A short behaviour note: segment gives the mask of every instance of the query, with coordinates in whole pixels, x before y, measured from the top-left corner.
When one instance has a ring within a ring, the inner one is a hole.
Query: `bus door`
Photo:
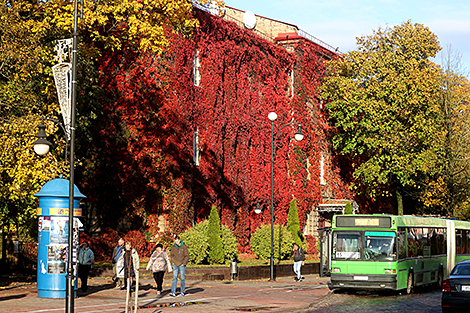
[[[331,227],[325,227],[323,228],[319,228],[320,236],[320,269],[319,273],[320,277],[330,276],[331,268],[331,256],[332,246],[331,244],[332,240]]]

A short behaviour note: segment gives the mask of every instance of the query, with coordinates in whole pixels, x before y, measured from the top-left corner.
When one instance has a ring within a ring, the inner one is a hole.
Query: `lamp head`
[[[304,137],[304,135],[301,129],[301,124],[299,124],[298,128],[295,134],[294,133],[294,138],[298,141],[302,141]]]
[[[272,121],[275,121],[277,118],[277,114],[274,112],[270,112],[268,115],[268,119]]]
[[[38,127],[39,128],[38,135],[35,137],[39,138],[34,142],[33,143],[35,153],[39,155],[44,155],[48,153],[51,145],[52,145],[46,138],[46,134],[45,130],[46,126],[41,123]]]
[[[259,199],[257,202],[257,205],[254,211],[255,211],[256,214],[260,214],[262,210],[261,209],[259,202]]]

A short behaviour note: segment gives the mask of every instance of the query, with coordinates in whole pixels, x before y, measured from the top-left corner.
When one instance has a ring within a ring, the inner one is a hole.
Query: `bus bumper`
[[[347,289],[370,290],[378,290],[382,289],[393,290],[397,290],[397,275],[374,275],[370,274],[366,275],[352,274],[339,274],[331,273],[331,280],[330,289]]]

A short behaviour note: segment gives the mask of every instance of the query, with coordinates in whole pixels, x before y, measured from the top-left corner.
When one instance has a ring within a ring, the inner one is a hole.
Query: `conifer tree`
[[[220,218],[216,206],[212,206],[212,207],[209,219],[208,234],[207,232],[209,246],[208,259],[211,264],[218,263],[223,263],[224,259],[224,253],[222,241],[221,226]]]
[[[289,207],[287,225],[287,229],[292,235],[294,242],[295,243],[302,247],[303,237],[300,230],[300,225],[298,216],[298,212],[296,203],[296,199],[294,197],[290,203]]]

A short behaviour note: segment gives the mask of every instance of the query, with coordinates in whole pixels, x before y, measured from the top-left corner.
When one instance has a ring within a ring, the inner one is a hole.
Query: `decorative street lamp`
[[[41,124],[38,126],[39,130],[38,135],[35,137],[39,138],[34,142],[33,143],[35,153],[42,156],[42,155],[46,155],[49,151],[50,147],[52,144],[46,139],[47,137],[45,130],[46,126],[44,125],[43,120],[41,120]]]
[[[65,134],[66,143],[65,156],[65,160],[67,157],[67,152],[69,144],[69,139],[67,135],[67,133],[64,127],[60,122],[60,121],[55,119],[49,118],[41,118],[41,122],[38,126],[38,134],[35,136],[38,138],[35,142],[31,143],[33,144],[35,153],[41,156],[45,155],[49,152],[50,148],[53,144],[47,140],[47,135],[45,131],[46,127],[44,124],[44,120],[51,121],[57,124],[61,127]]]
[[[271,122],[271,184],[271,196],[270,203],[271,225],[271,245],[270,268],[270,280],[273,281],[275,280],[274,275],[274,214],[273,210],[274,186],[274,157],[276,153],[276,148],[277,138],[282,129],[283,129],[287,126],[294,124],[298,124],[298,128],[293,137],[298,141],[303,140],[304,136],[301,130],[301,123],[294,121],[288,123],[284,125],[274,134],[274,122],[277,118],[277,114],[275,112],[271,112],[268,114],[268,118]]]
[[[74,169],[75,147],[75,124],[76,84],[77,62],[78,13],[80,4],[80,16],[83,20],[83,8],[84,0],[74,0],[74,22],[73,35],[71,39],[59,40],[59,44],[55,47],[58,53],[57,58],[60,63],[53,67],[53,71],[59,98],[59,102],[64,116],[65,131],[70,150],[69,193],[69,214],[68,253],[66,283],[66,313],[74,313],[74,285],[73,256],[73,227],[74,205]],[[51,143],[46,140],[45,127],[42,123],[39,127],[38,139],[34,143],[34,149],[37,154],[42,155],[48,153]],[[63,62],[65,58],[64,48],[69,50],[71,45],[71,65]]]

